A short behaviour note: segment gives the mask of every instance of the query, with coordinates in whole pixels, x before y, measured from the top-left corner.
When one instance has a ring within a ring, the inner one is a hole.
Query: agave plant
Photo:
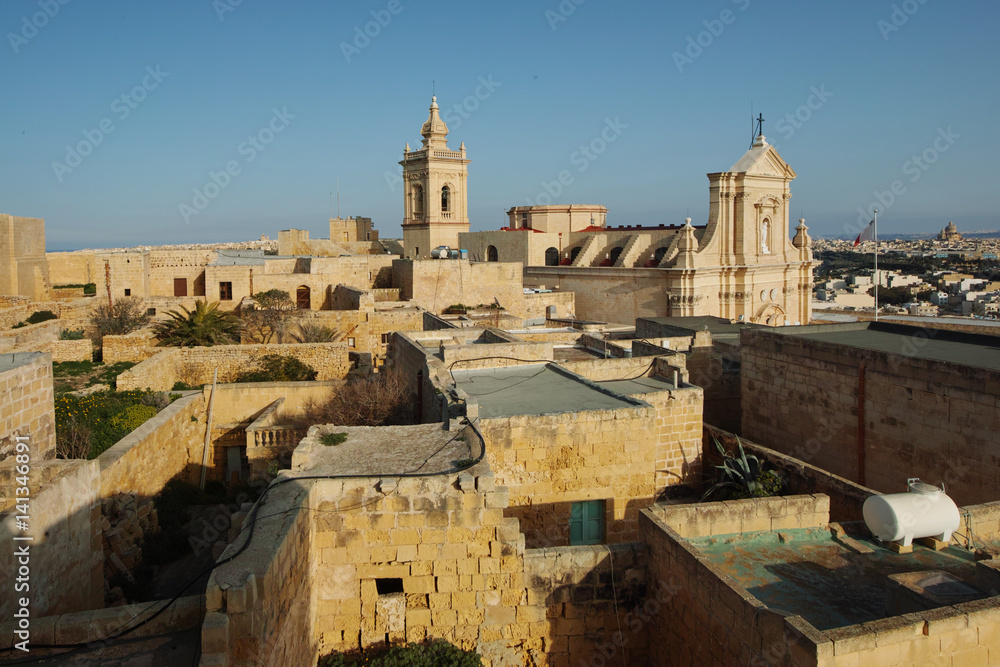
[[[723,464],[715,466],[719,473],[719,480],[708,489],[701,498],[702,502],[717,491],[727,488],[744,493],[751,497],[761,495],[765,489],[760,480],[763,470],[762,464],[759,458],[754,455],[746,455],[739,439],[737,437],[738,456],[726,451],[717,438],[712,437],[716,446],[723,458]]]

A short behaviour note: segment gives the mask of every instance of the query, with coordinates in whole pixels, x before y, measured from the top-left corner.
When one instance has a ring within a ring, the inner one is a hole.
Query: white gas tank
[[[910,546],[913,539],[931,537],[945,542],[950,541],[952,533],[960,527],[961,519],[957,504],[940,488],[922,482],[918,479],[910,479],[908,483],[909,492],[903,493],[870,496],[863,505],[863,516],[868,529],[880,540],[886,542],[902,541],[903,546]]]

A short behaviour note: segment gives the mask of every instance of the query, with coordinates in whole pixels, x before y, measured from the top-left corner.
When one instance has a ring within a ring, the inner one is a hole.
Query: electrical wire
[[[269,493],[280,486],[293,481],[313,480],[368,479],[372,477],[417,478],[432,477],[468,469],[480,463],[485,457],[486,450],[484,437],[475,424],[477,420],[467,421],[467,424],[477,435],[481,444],[481,450],[478,456],[468,465],[450,470],[424,473],[418,472],[434,456],[463,433],[458,433],[433,453],[417,468],[413,471],[388,475],[322,475],[286,477],[273,481],[255,502],[244,528],[248,525],[247,539],[232,555],[214,563],[197,574],[175,595],[155,613],[133,626],[121,631],[115,631],[95,640],[70,644],[35,644],[32,648],[41,649],[67,648],[71,650],[52,655],[40,656],[2,664],[6,665],[17,665],[34,663],[55,658],[60,658],[81,652],[94,644],[111,643],[120,638],[135,631],[150,622],[179,600],[188,589],[204,576],[219,567],[233,561],[248,548],[252,540],[258,520],[291,512],[293,508],[258,518],[258,513]],[[133,620],[152,607],[151,605],[131,619]],[[14,650],[13,646],[2,651],[9,652]],[[383,493],[383,499],[389,495]]]
[[[612,551],[608,545],[604,544],[605,549],[608,551],[610,563],[613,598],[620,641],[623,659],[624,667],[628,666],[627,658],[625,648],[625,639],[622,631],[617,601],[617,594],[614,576],[614,564]]]

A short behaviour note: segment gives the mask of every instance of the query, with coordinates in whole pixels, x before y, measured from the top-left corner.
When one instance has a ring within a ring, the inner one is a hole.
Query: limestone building
[[[35,301],[49,300],[51,288],[45,252],[45,231],[43,219],[21,217],[9,215],[0,215],[0,295],[25,297]]]
[[[574,207],[520,207],[511,209],[512,225],[499,231],[462,234],[459,242],[471,255],[487,261],[522,262],[525,266],[525,285],[576,292],[577,317],[629,324],[638,318],[708,316],[772,325],[809,323],[812,274],[811,240],[802,219],[791,239],[789,215],[790,183],[797,175],[761,134],[752,146],[728,171],[709,174],[710,218],[705,226],[676,225],[608,227],[597,214],[603,207],[583,207],[595,211],[594,223],[583,226],[576,218],[553,225],[533,225],[528,221],[552,215],[552,209],[572,211]]]
[[[469,231],[467,196],[467,169],[469,164],[463,142],[458,151],[449,149],[447,141],[448,127],[440,117],[436,97],[432,97],[429,117],[422,127],[423,144],[420,150],[411,151],[407,142],[403,155],[404,207],[403,234],[406,258],[413,259],[429,256],[431,250],[442,245],[457,248],[459,244],[459,234]]]

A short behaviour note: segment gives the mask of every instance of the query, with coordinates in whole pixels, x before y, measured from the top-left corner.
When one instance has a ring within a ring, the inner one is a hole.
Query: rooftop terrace
[[[880,352],[993,370],[1000,370],[1000,340],[993,336],[970,334],[878,322],[860,322],[856,323],[783,328],[773,331],[779,334]]]
[[[812,528],[748,533],[723,536],[692,538],[691,543],[702,555],[770,608],[801,616],[817,629],[824,630],[867,622],[893,615],[887,611],[887,577],[895,574],[924,571],[945,571],[973,587],[976,579],[975,562],[972,553],[953,545],[941,552],[918,545],[908,554],[896,554],[868,537],[852,535],[853,540],[872,553],[859,553],[836,540],[828,528]]]
[[[452,373],[459,388],[478,401],[480,417],[489,418],[523,415],[536,415],[595,410],[608,410],[644,406],[645,404],[627,397],[552,364],[534,364],[496,368],[457,370]]]

